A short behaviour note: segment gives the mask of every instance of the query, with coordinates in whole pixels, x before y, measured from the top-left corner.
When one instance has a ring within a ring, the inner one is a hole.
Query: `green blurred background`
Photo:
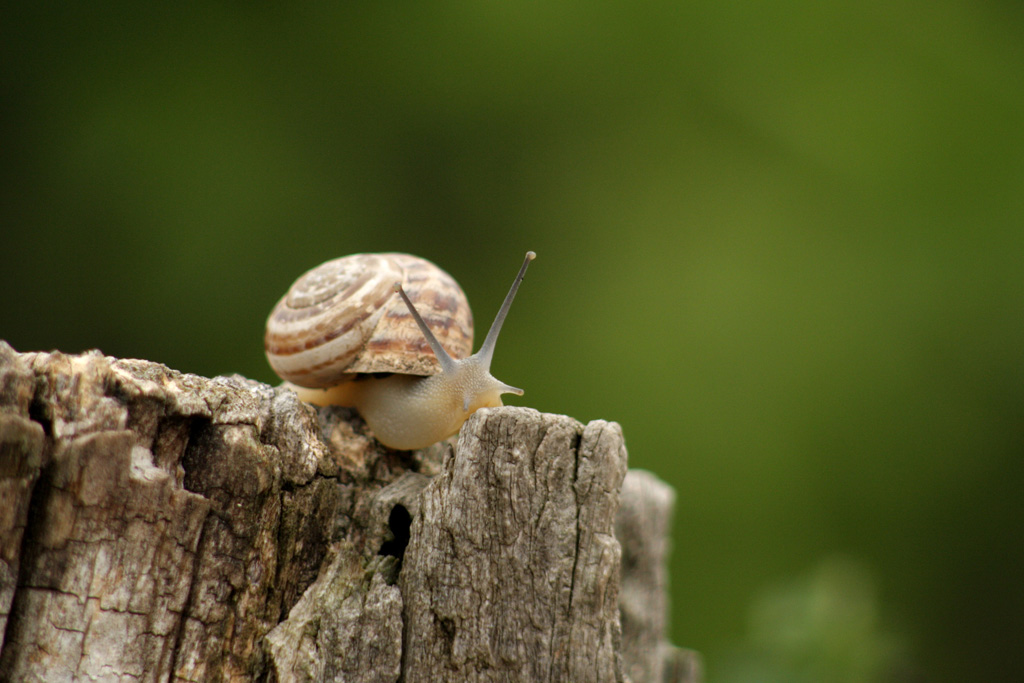
[[[476,311],[478,343],[527,249],[539,254],[517,299],[496,354],[495,375],[527,392],[516,404],[624,425],[632,466],[654,470],[678,491],[672,563],[673,640],[703,652],[710,681],[1024,681],[1024,13],[1019,3],[987,0],[750,3],[746,2],[513,2],[189,3],[154,8],[135,3],[28,3],[5,10],[0,29],[2,128],[0,335],[20,351],[101,349],[109,355],[147,358],[202,375],[239,373],[272,383],[260,340],[265,315],[299,273],[329,258],[359,251],[405,250],[434,260],[460,280]]]

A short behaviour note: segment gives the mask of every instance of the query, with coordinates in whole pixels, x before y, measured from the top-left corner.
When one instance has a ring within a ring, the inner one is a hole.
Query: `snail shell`
[[[329,261],[303,274],[276,305],[268,318],[265,336],[265,349],[269,363],[280,377],[302,387],[319,388],[332,386],[352,378],[355,373],[395,373],[430,376],[439,372],[441,366],[402,299],[395,293],[394,284],[399,281],[430,329],[453,359],[465,358],[472,352],[473,322],[466,295],[450,275],[431,262],[405,253],[355,254]]]

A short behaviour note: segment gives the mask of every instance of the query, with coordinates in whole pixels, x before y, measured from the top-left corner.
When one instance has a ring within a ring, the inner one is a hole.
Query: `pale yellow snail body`
[[[469,416],[479,408],[500,406],[502,393],[524,393],[490,376],[489,368],[500,329],[534,252],[529,252],[480,350],[471,356],[473,321],[466,297],[454,279],[431,262],[405,254],[357,254],[326,262],[300,277],[269,315],[265,339],[267,358],[275,372],[292,385],[302,399],[320,405],[355,406],[382,444],[397,449],[419,449],[454,435]]]

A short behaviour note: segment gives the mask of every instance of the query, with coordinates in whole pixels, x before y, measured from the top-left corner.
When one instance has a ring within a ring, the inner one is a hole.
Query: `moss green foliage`
[[[762,590],[753,603],[750,611],[747,636],[727,660],[722,680],[733,683],[784,681],[788,683],[883,683],[915,679],[914,664],[907,659],[905,642],[886,625],[872,576],[862,566],[847,559],[832,557],[823,561],[808,574]]]

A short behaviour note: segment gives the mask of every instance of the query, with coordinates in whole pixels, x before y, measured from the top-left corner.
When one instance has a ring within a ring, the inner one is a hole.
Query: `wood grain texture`
[[[302,405],[292,392],[235,376],[209,379],[180,373],[147,361],[114,359],[99,354],[17,353],[0,343],[0,681],[501,681],[692,681],[681,667],[661,666],[661,679],[636,661],[670,661],[672,651],[663,641],[664,619],[645,622],[642,638],[631,632],[635,619],[620,624],[620,556],[614,521],[635,503],[619,504],[627,454],[618,424],[600,421],[583,425],[569,418],[520,408],[482,410],[466,424],[458,441],[407,454],[382,448],[352,411]],[[664,551],[651,553],[634,608],[664,614]],[[670,506],[651,522],[630,527],[635,534],[665,534]],[[649,547],[664,549],[664,538],[650,538]]]
[[[621,681],[617,652],[619,639],[618,592],[619,546],[612,533],[621,482],[626,469],[626,453],[618,425],[598,421],[585,427],[565,416],[543,415],[528,408],[481,411],[464,427],[454,454],[424,492],[420,512],[416,515],[400,583],[405,600],[405,681]]]

